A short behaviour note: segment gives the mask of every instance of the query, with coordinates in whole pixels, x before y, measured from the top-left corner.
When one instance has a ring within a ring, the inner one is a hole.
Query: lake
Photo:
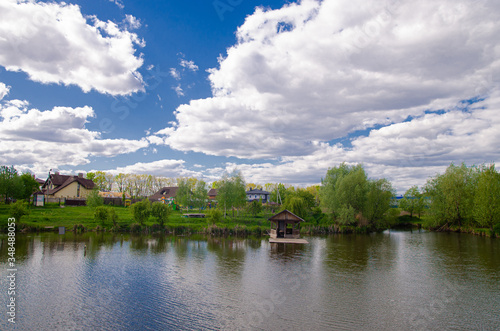
[[[80,234],[16,234],[16,330],[139,330],[193,329],[332,330],[414,330],[465,329],[500,330],[500,240],[455,233],[405,232],[387,232],[367,235],[337,235],[321,237],[307,237],[309,244],[269,244],[266,238],[220,238],[90,233]],[[14,327],[7,320],[8,287],[7,236],[1,235],[0,296],[3,309],[0,325],[1,330]]]

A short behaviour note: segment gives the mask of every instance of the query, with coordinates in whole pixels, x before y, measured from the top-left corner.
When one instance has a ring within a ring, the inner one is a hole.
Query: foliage
[[[262,203],[257,200],[253,200],[253,201],[247,204],[247,210],[250,214],[254,216],[254,217],[262,211]]]
[[[500,174],[495,169],[494,165],[490,165],[489,167],[483,169],[479,176],[475,192],[474,203],[474,217],[476,221],[480,226],[484,226],[490,228],[493,232],[493,229],[496,224],[500,224]]]
[[[405,193],[403,197],[399,202],[399,207],[403,210],[409,212],[411,217],[413,217],[413,214],[418,214],[419,218],[425,206],[425,198],[423,194],[419,191],[418,186],[413,186],[408,189]]]
[[[193,193],[190,185],[187,179],[188,178],[180,178],[178,181],[178,187],[176,195],[176,201],[180,204],[184,206],[188,207],[192,204],[193,200]]]
[[[27,172],[22,174],[19,178],[20,182],[21,185],[19,185],[20,190],[17,195],[16,198],[25,199],[29,199],[33,193],[35,193],[39,188],[39,184],[31,173]]]
[[[202,208],[206,206],[206,201],[207,203],[208,197],[207,184],[202,180],[200,180],[196,182],[193,192],[193,205],[197,208],[201,210]]]
[[[98,188],[94,188],[88,195],[86,198],[86,205],[90,207],[91,208],[96,208],[101,206],[104,204],[104,200],[103,197],[99,196],[99,192]]]
[[[157,221],[160,226],[163,226],[165,222],[169,221],[168,220],[169,215],[171,214],[171,210],[170,206],[160,202],[155,202],[152,204],[151,211],[151,215],[156,218]]]
[[[283,206],[284,208],[282,209],[287,209],[294,214],[302,218],[305,218],[307,214],[308,210],[308,208],[304,200],[304,199],[297,195],[288,195]]]
[[[269,199],[270,197],[270,201],[277,202],[275,203],[283,204],[287,196],[288,191],[285,185],[281,183],[276,184],[272,184],[268,183],[267,185],[266,183],[266,189],[271,193]]]
[[[147,221],[150,215],[151,211],[151,205],[150,201],[146,198],[141,201],[137,202],[130,206],[132,214],[134,220],[144,226],[144,222]]]
[[[367,193],[364,213],[363,214],[368,220],[370,225],[379,227],[378,226],[385,221],[385,217],[386,213],[390,210],[391,206],[391,201],[395,193],[391,183],[386,179],[379,179],[377,180],[369,180],[367,184]]]
[[[339,208],[337,219],[336,219],[339,224],[346,225],[352,225],[356,223],[356,210],[350,205],[344,205]]]
[[[3,196],[6,204],[12,199],[17,198],[18,194],[22,189],[22,184],[20,180],[19,181],[19,176],[17,170],[13,166],[9,167],[5,166],[0,166],[0,196]]]
[[[16,222],[19,222],[23,216],[31,214],[27,203],[23,201],[16,201],[15,203],[11,204],[10,209],[10,215],[15,218]]]
[[[101,205],[94,208],[94,219],[96,222],[100,222],[103,226],[105,223],[105,222],[108,218],[109,213],[108,212],[108,208],[104,206]]]
[[[222,211],[218,209],[214,208],[208,211],[208,215],[207,220],[209,223],[214,224],[220,222],[222,218]]]
[[[227,209],[233,209],[233,219],[234,217],[234,209],[242,206],[246,203],[246,199],[245,182],[241,173],[239,172],[234,172],[230,175],[225,172],[220,182],[219,190],[217,195],[217,199],[219,203],[224,209],[224,216],[226,216]]]
[[[116,209],[111,207],[108,207],[108,219],[113,225],[115,227],[117,226],[117,222],[119,218],[118,219],[118,214],[116,213]]]
[[[330,168],[327,172],[325,179],[322,180],[322,186],[320,190],[320,194],[321,206],[329,212],[336,218],[342,218],[338,221],[342,224],[346,224],[347,221],[351,222],[353,218],[351,216],[363,211],[365,206],[367,190],[367,177],[362,165],[349,166],[343,162],[339,167]]]
[[[442,175],[438,175],[428,180],[425,186],[425,191],[431,202],[430,207],[430,211],[436,226],[448,225],[461,226],[472,221],[473,212],[474,194],[479,172],[477,167],[472,167],[468,168],[465,164],[458,166],[451,164]]]

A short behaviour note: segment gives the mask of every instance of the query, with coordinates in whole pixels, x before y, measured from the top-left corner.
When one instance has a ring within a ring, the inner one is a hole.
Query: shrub
[[[29,215],[29,210],[28,205],[26,202],[22,201],[18,201],[10,205],[10,215],[15,218],[16,222],[19,222],[24,215]]]
[[[208,211],[208,216],[207,221],[212,224],[215,224],[216,222],[220,222],[222,218],[222,211],[214,208]]]
[[[101,222],[102,225],[104,225],[106,220],[108,219],[108,208],[103,206],[99,206],[95,208],[94,213],[94,220],[97,222]]]
[[[156,218],[157,221],[160,226],[163,226],[166,221],[167,221],[170,214],[171,214],[171,210],[170,206],[167,205],[160,202],[155,202],[152,204],[151,211],[151,215]]]
[[[131,207],[132,214],[135,221],[143,225],[145,221],[147,221],[150,215],[151,211],[151,206],[150,202],[147,198],[139,202],[134,203]]]
[[[104,199],[100,196],[99,195],[99,191],[96,189],[95,189],[91,191],[91,192],[87,197],[86,201],[86,205],[92,208],[96,208],[103,205],[104,203]]]
[[[118,216],[115,209],[111,207],[108,207],[108,219],[113,225],[115,227],[117,226]]]

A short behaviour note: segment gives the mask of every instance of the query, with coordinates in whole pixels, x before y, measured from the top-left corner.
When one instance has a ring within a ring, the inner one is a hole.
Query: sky
[[[50,169],[67,174],[100,170],[112,173],[143,173],[168,177],[193,176],[209,182],[219,179],[225,171],[240,170],[246,181],[259,184],[280,182],[300,186],[319,184],[329,169],[343,163],[362,163],[370,179],[388,178],[399,194],[414,185],[423,186],[428,178],[443,172],[451,163],[468,165],[499,162],[500,146],[500,2],[493,0],[308,0],[298,1],[258,0],[129,1],[125,0],[45,1],[0,0],[0,164],[14,166],[20,171],[30,171],[45,179]]]

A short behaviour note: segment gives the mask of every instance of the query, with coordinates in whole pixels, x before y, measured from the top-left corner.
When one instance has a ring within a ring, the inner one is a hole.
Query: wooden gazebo
[[[268,219],[271,223],[271,227],[270,238],[285,238],[296,239],[300,238],[300,222],[305,222],[302,218],[285,209]]]

